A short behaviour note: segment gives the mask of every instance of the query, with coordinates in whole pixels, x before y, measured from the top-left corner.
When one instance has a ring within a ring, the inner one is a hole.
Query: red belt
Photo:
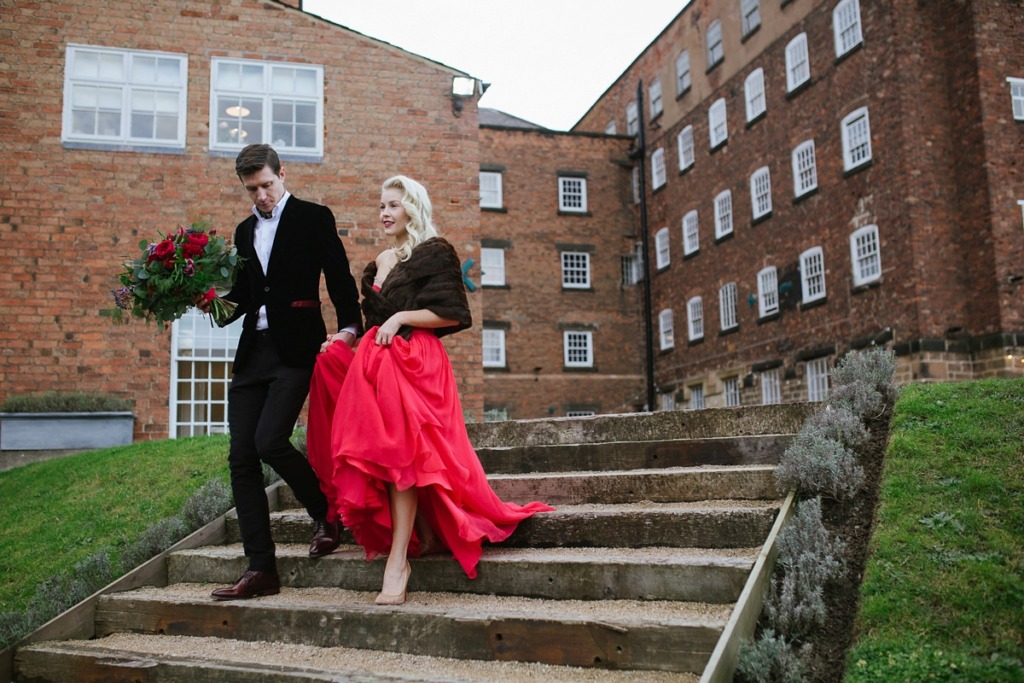
[[[321,302],[318,300],[298,300],[291,302],[290,306],[293,308],[317,308],[321,306]]]

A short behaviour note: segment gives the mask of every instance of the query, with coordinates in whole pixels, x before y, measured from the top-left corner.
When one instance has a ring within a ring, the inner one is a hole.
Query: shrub
[[[831,418],[821,418],[819,422],[806,424],[782,456],[774,474],[779,490],[794,490],[805,495],[826,495],[834,499],[843,500],[851,498],[862,488],[864,481],[864,469],[857,464],[855,454],[831,434],[838,434],[846,423],[842,418],[831,422]]]
[[[131,410],[133,403],[129,400],[101,394],[77,393],[46,392],[35,394],[8,396],[0,405],[0,412],[19,413],[73,412],[118,412]]]
[[[893,402],[899,393],[895,385],[896,360],[893,352],[880,347],[874,347],[863,351],[850,353],[841,358],[831,372],[834,385],[841,386],[860,381],[877,391],[886,402]]]
[[[184,503],[181,515],[186,530],[190,532],[199,528],[216,519],[227,511],[232,505],[232,496],[229,486],[219,479],[212,479],[204,484]]]
[[[748,683],[799,683],[804,680],[805,668],[799,655],[786,640],[783,636],[776,636],[772,629],[766,629],[754,643],[743,642],[738,653],[737,672],[739,679]]]

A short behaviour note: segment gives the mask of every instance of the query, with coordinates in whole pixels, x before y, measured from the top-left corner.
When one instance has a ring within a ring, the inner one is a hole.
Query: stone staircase
[[[16,650],[14,678],[20,681],[360,681],[696,681],[706,667],[777,516],[782,497],[773,487],[773,464],[809,414],[807,405],[788,405],[730,409],[470,425],[470,435],[497,493],[515,503],[542,499],[558,509],[526,520],[502,546],[485,548],[477,579],[469,581],[449,555],[413,560],[408,603],[394,608],[372,604],[381,581],[384,560],[368,562],[350,539],[333,555],[313,561],[306,554],[312,526],[285,486],[270,492],[283,587],[280,595],[239,602],[216,602],[208,597],[213,586],[232,583],[246,568],[233,515],[227,515],[225,543],[175,552],[167,557],[167,585],[104,595],[95,603],[94,639],[31,643]]]

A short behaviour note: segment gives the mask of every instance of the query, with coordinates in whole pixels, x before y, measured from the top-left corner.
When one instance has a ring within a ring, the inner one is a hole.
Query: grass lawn
[[[116,558],[119,541],[136,539],[151,523],[180,513],[183,503],[206,482],[216,477],[228,482],[227,456],[228,442],[226,435],[139,443],[129,446],[92,451],[0,472],[0,579],[0,612],[21,611],[32,597],[38,584],[55,575],[72,570],[76,563],[105,548]]]
[[[861,597],[855,644],[847,659],[847,683],[906,681],[977,681],[1007,683],[1024,681],[1024,378],[908,386],[904,388],[895,409],[890,442],[882,479],[879,505]]]

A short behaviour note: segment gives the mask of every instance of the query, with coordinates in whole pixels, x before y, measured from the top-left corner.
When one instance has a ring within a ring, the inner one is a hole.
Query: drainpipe
[[[644,308],[645,361],[647,411],[653,412],[655,407],[654,351],[653,346],[652,305],[649,248],[649,234],[647,217],[645,128],[642,79],[637,85],[637,96],[638,132],[635,146],[630,155],[638,163],[638,189],[640,204],[640,223],[642,258],[642,273]]]

